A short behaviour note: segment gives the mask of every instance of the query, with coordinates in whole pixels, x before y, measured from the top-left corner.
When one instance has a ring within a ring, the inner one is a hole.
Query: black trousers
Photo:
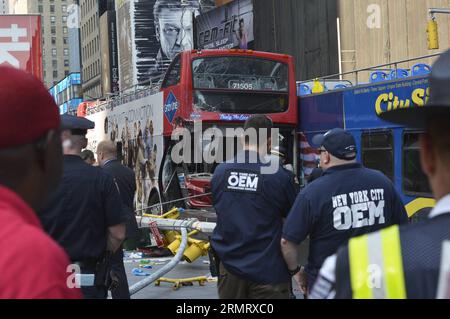
[[[126,273],[123,261],[123,247],[121,246],[119,250],[111,256],[111,270],[113,270],[119,281],[118,287],[111,292],[112,298],[115,299],[130,299],[129,287]]]
[[[82,291],[83,294],[85,299],[107,299],[107,288],[104,286],[92,286],[88,287],[81,287]]]
[[[288,282],[277,284],[260,284],[251,282],[238,277],[232,274],[226,270],[221,262],[219,268],[218,288],[219,298],[222,299],[290,299],[290,282]]]

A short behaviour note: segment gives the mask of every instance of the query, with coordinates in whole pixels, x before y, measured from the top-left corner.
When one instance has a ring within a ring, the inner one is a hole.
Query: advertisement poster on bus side
[[[358,128],[365,128],[367,129],[380,127],[381,124],[384,127],[392,127],[396,125],[381,120],[377,115],[387,111],[399,108],[424,107],[429,95],[429,85],[428,78],[417,78],[415,79],[409,79],[386,82],[359,87],[355,89],[344,92],[345,126],[347,129]]]
[[[198,49],[230,49],[234,48],[241,49],[253,49],[254,42],[253,21],[253,4],[252,0],[235,0],[235,1],[217,8],[199,16],[196,18],[197,38],[196,36]]]
[[[88,140],[88,148],[95,153],[98,143],[104,140],[110,140],[116,142],[118,150],[119,156],[123,164],[131,168],[135,173],[136,177],[137,191],[136,200],[137,208],[145,207],[151,190],[157,186],[158,173],[163,154],[163,93],[159,93],[125,103],[110,109],[86,116],[88,119],[95,122],[95,128],[89,131],[87,136]]]

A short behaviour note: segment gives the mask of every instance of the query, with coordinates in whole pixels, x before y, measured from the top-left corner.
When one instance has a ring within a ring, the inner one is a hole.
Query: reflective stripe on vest
[[[353,296],[354,299],[405,299],[406,295],[400,239],[398,226],[394,226],[381,231],[349,240],[350,277]]]

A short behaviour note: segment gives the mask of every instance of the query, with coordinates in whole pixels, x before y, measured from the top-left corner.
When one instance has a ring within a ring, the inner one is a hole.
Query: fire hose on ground
[[[205,233],[212,233],[215,227],[215,223],[201,222],[195,219],[184,220],[168,219],[148,217],[142,217],[140,216],[136,218],[140,228],[147,228],[152,223],[156,223],[158,228],[158,229],[170,231],[181,230],[181,243],[175,255],[170,262],[150,276],[138,282],[130,287],[130,295],[133,295],[154,282],[175,268],[182,259],[187,246],[188,246],[188,230],[199,231]]]
[[[167,264],[165,266],[154,273],[149,277],[135,284],[130,287],[130,296],[135,294],[155,281],[173,269],[179,262],[182,258],[185,249],[187,245],[187,228],[181,228],[182,240],[180,246],[180,248],[173,259]]]

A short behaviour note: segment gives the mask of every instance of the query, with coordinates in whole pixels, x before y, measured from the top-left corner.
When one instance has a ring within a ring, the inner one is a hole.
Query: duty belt
[[[89,259],[91,260],[79,261],[73,262],[73,264],[77,265],[80,267],[81,273],[79,273],[75,274],[75,279],[77,286],[82,287],[90,287],[95,286],[95,276],[98,260],[94,259]]]

